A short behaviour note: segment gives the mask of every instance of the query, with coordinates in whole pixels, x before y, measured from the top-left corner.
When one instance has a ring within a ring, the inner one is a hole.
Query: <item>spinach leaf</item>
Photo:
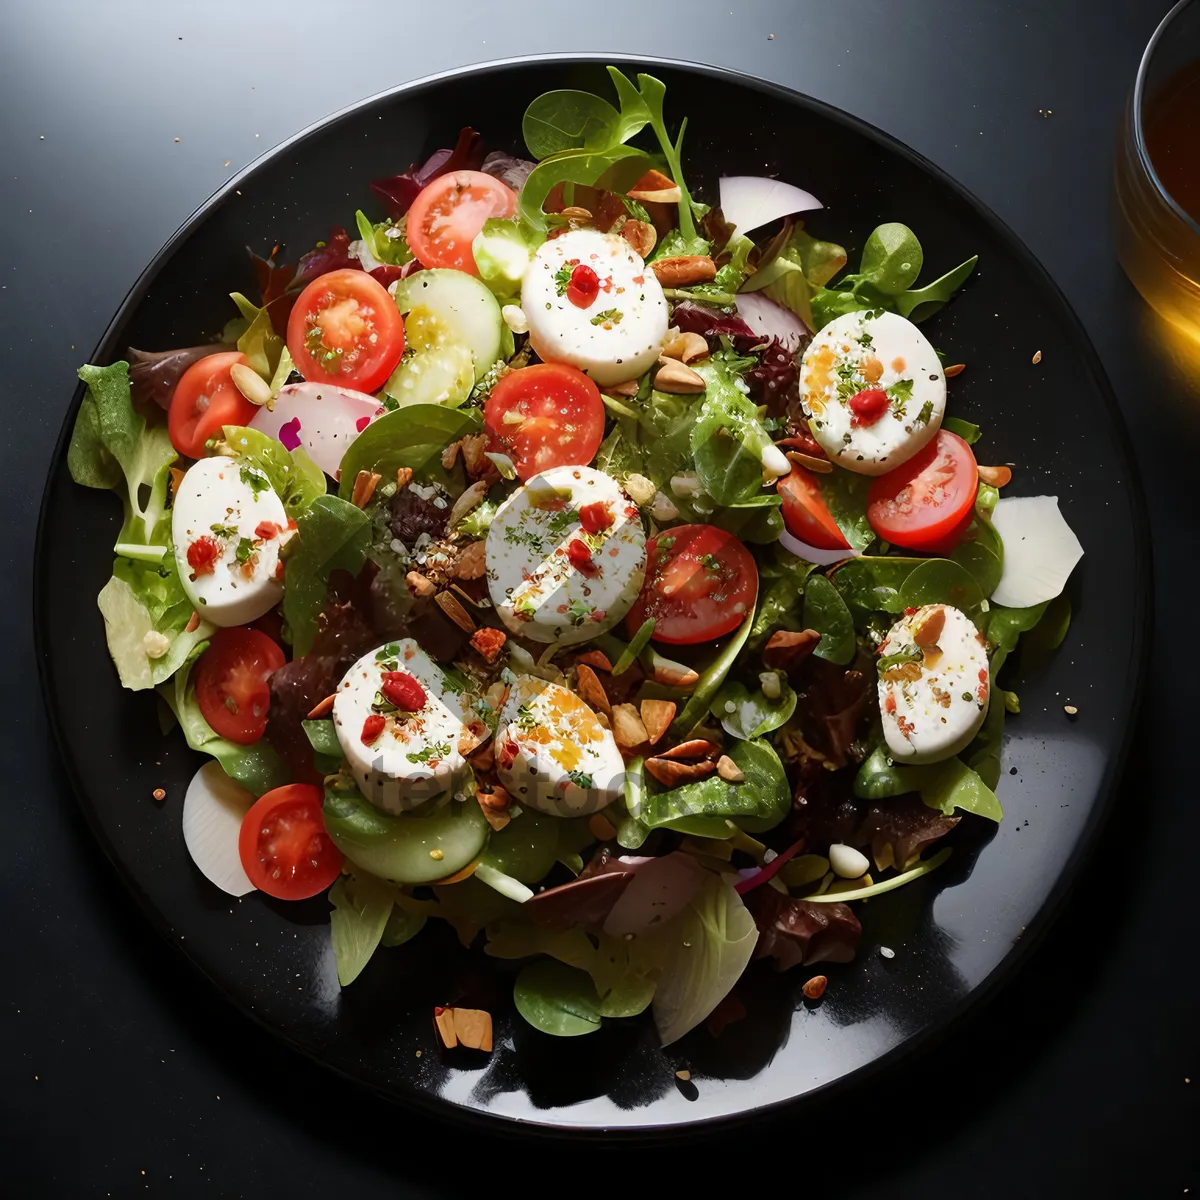
[[[945,559],[930,559],[924,561],[911,572],[905,581],[901,594],[904,608],[918,608],[928,604],[948,604],[958,608],[974,618],[978,617],[984,598],[983,592],[975,578],[960,563]]]
[[[956,417],[944,417],[941,426],[960,437],[970,445],[976,444],[981,436],[981,430],[978,425]]]
[[[960,265],[920,289],[906,291],[896,298],[896,312],[917,324],[930,317],[942,307],[967,280],[977,264],[978,256],[973,256]]]
[[[997,786],[1001,777],[1001,758],[1004,727],[1007,709],[1006,697],[1011,694],[994,687],[994,675],[993,671],[993,690],[990,704],[984,721],[977,735],[959,757],[965,764],[976,772],[985,786],[994,790]]]
[[[930,560],[913,557],[891,556],[861,556],[841,563],[828,576],[849,606],[871,612],[902,613],[906,606],[903,594],[904,584],[915,568]]]
[[[1003,541],[989,520],[975,518],[963,539],[950,555],[950,560],[964,567],[975,580],[984,596],[989,597],[999,584],[1003,569]]]
[[[860,274],[886,295],[897,296],[910,288],[919,276],[923,260],[922,247],[911,229],[901,223],[891,222],[876,227],[868,238],[861,257]]]
[[[1042,619],[1049,605],[1049,600],[1034,606],[1023,608],[1012,608],[1000,605],[990,605],[985,634],[997,651],[1001,651],[1006,655],[1016,648],[1020,635],[1033,629]]]
[[[315,499],[326,494],[326,477],[301,446],[290,452],[276,439],[249,427],[225,426],[223,430],[224,439],[239,462],[263,474],[282,502],[289,517],[296,521],[307,510]]]
[[[784,525],[780,509],[782,500],[777,494],[760,493],[747,500],[714,510],[708,517],[708,523],[732,533],[744,542],[766,545],[777,541]]]
[[[328,893],[333,907],[330,917],[332,945],[335,957],[339,983],[343,988],[353,982],[365,967],[380,943],[393,910],[395,888],[370,876],[341,875]]]
[[[584,148],[601,150],[625,140],[617,136],[621,116],[608,102],[593,94],[575,90],[557,90],[542,94],[530,103],[522,118],[522,134],[530,154],[538,160],[566,151]]]
[[[749,637],[749,645],[757,650],[772,633],[781,628],[795,628],[799,621],[806,581],[815,568],[813,564],[806,563],[787,552],[777,552],[773,562],[763,563],[760,567],[760,598],[758,608]]]
[[[291,630],[295,655],[300,658],[309,652],[316,632],[318,616],[324,605],[329,577],[332,571],[340,569],[355,575],[361,570],[370,546],[370,519],[364,511],[336,496],[326,495],[317,498],[297,522],[297,534],[287,547],[283,606],[284,616]]]
[[[672,733],[681,738],[686,737],[707,712],[712,698],[725,679],[737,658],[749,635],[755,614],[751,612],[708,666],[701,672],[691,696],[673,723],[671,729]]]
[[[1029,641],[1035,648],[1046,651],[1057,649],[1065,639],[1071,623],[1072,611],[1069,596],[1064,592],[1048,602],[1042,619],[1034,626]]]
[[[514,986],[514,1002],[519,1013],[533,1027],[552,1036],[571,1037],[597,1032],[601,1024],[600,1000],[592,980],[586,972],[553,959],[543,959],[527,965],[518,976]]]
[[[761,832],[775,827],[786,816],[791,804],[791,790],[782,764],[770,743],[762,739],[751,741],[737,741],[728,754],[746,776],[742,783],[730,783],[714,774],[705,779],[645,797],[638,818],[649,828],[665,828],[701,836],[728,837],[726,820],[734,820],[740,828],[749,832]]]
[[[957,758],[925,765],[900,765],[891,761],[885,745],[881,745],[864,761],[854,781],[854,794],[860,798],[873,801],[917,791],[926,805],[950,816],[956,807],[999,822],[1003,815],[998,799],[979,774]]]
[[[381,417],[368,426],[348,448],[342,461],[338,495],[349,501],[359,470],[379,472],[385,479],[394,479],[398,467],[409,467],[419,476],[434,463],[440,466],[440,455],[449,444],[478,429],[481,420],[476,412],[458,410],[435,404],[412,404]]]
[[[818,477],[821,499],[825,502],[847,542],[856,550],[864,550],[876,540],[876,535],[867,517],[867,503],[872,477],[858,474],[845,470],[836,470],[831,474]]]
[[[333,719],[302,720],[302,728],[311,746],[316,753],[330,757],[341,759],[343,755]]]
[[[819,632],[822,636],[813,653],[839,665],[846,665],[853,660],[856,646],[854,623],[848,608],[834,585],[823,575],[815,574],[808,579],[805,591],[802,622],[804,627]]]
[[[627,191],[646,170],[650,162],[649,157],[641,150],[622,144],[602,151],[581,150],[568,152],[543,160],[530,174],[520,192],[518,208],[523,223],[533,231],[545,233],[549,223],[543,206],[553,188],[559,184],[595,185],[604,174],[614,172],[607,181],[613,185],[613,190]]]
[[[693,363],[693,367],[705,380],[706,392],[690,434],[690,449],[701,485],[719,506],[733,505],[751,499],[762,490],[762,451],[772,442],[758,415],[757,407],[737,385],[744,371],[753,365],[754,359],[740,357],[729,351],[719,351],[702,362]]]
[[[792,717],[797,701],[796,693],[781,677],[779,698],[769,700],[761,689],[753,692],[740,682],[727,681],[715,696],[710,707],[711,713],[731,736],[748,741],[760,738],[784,725]]]

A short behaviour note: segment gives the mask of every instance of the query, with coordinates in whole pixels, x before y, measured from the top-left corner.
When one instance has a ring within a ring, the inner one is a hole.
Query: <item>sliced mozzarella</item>
[[[886,742],[894,759],[910,763],[929,763],[951,757],[966,747],[977,733],[987,712],[991,689],[985,642],[972,621],[958,609],[947,605],[926,605],[895,624],[879,648],[880,663],[890,658],[893,662],[879,673],[878,696]],[[936,631],[936,641],[918,647],[914,634],[925,644]]]
[[[911,458],[936,434],[944,414],[946,399],[945,378],[938,356],[918,327],[898,314],[853,312],[834,319],[816,334],[803,355],[800,377],[800,393],[813,435],[832,461],[852,471],[868,475],[881,475]],[[871,424],[858,424],[848,402],[858,392],[879,388],[888,395],[888,410]]]
[[[613,477],[588,467],[560,466],[533,477],[499,508],[489,529],[485,547],[490,597],[503,622],[514,632],[536,641],[568,644],[584,641],[610,629],[623,618],[641,591],[646,563],[645,535],[637,508]],[[596,533],[586,533],[581,523],[580,508],[602,503],[612,523]],[[571,546],[582,544],[591,554],[590,562],[577,567],[571,560]]]
[[[242,865],[239,850],[239,837],[243,818],[254,802],[254,795],[230,778],[217,761],[209,761],[198,770],[188,786],[183,803],[182,828],[185,845],[195,865],[208,880],[221,890],[233,896],[241,896],[255,890]]]
[[[273,411],[261,406],[249,426],[277,439],[290,451],[302,445],[313,460],[326,474],[336,478],[345,450],[383,409],[374,397],[351,389],[309,382],[285,386],[279,391]]]
[[[282,595],[279,573],[280,535],[289,523],[282,502],[261,473],[223,455],[199,460],[184,475],[173,502],[172,535],[177,568],[183,589],[203,619],[222,627],[244,624],[261,616],[277,604]],[[195,569],[188,563],[189,549],[203,537],[214,543],[219,556],[207,568]]]
[[[1072,571],[1084,553],[1082,546],[1060,512],[1056,496],[1004,497],[996,503],[992,516],[993,525],[1003,541],[1004,556],[1002,577],[991,598],[994,603],[1015,608],[1030,607],[1052,599],[1061,593]]]
[[[640,377],[656,361],[668,327],[668,305],[656,276],[624,238],[591,230],[573,230],[547,241],[538,249],[522,280],[521,303],[533,348],[544,361],[568,362],[587,372],[601,387]],[[590,266],[599,278],[600,289],[593,302],[581,309],[567,297],[567,279],[576,265]]]
[[[496,739],[495,760],[500,781],[514,801],[552,816],[571,817],[595,813],[624,794],[624,763],[613,736],[584,701],[562,686],[529,676],[520,676],[512,686],[501,712]]]
[[[470,771],[463,757],[486,738],[486,727],[481,717],[470,708],[470,700],[412,639],[401,639],[367,653],[350,668],[338,687],[332,713],[338,739],[349,766],[364,796],[382,810],[396,814],[453,791],[461,785]],[[417,712],[402,712],[386,702],[380,691],[384,673],[399,670],[416,678],[426,694],[426,705]],[[377,714],[385,717],[385,727],[368,745],[362,741],[367,720]]]

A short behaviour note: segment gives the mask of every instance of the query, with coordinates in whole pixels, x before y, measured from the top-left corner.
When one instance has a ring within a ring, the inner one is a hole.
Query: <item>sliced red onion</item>
[[[785,529],[779,535],[780,545],[804,561],[820,566],[831,565],[849,558],[860,556],[861,552],[852,548],[830,550],[817,548],[800,540]]]
[[[809,192],[776,179],[753,176],[722,177],[719,182],[720,207],[727,222],[735,226],[738,233],[747,234],[775,220],[798,213],[823,208],[822,204]]]
[[[806,343],[811,335],[798,316],[789,309],[760,292],[740,292],[737,297],[738,313],[755,334],[765,339],[778,339],[790,353],[796,354]]]
[[[805,839],[801,838],[776,856],[759,869],[753,872],[748,876],[743,876],[735,886],[735,890],[738,894],[742,895],[770,881],[786,862],[796,854],[805,844]]]

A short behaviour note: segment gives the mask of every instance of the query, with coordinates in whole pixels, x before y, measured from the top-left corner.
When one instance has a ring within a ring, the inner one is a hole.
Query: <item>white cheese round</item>
[[[536,252],[522,280],[521,305],[533,348],[544,361],[573,363],[603,387],[640,377],[656,362],[668,328],[668,306],[657,277],[625,239],[589,229],[572,230],[544,243]],[[567,284],[571,273],[577,265],[592,267],[599,279],[599,291],[588,307],[579,307],[567,297]]]
[[[946,399],[945,377],[937,354],[915,324],[895,314],[854,312],[834,319],[814,336],[803,356],[799,383],[800,395],[813,435],[830,459],[849,470],[868,475],[881,475],[911,458],[936,434],[944,415]],[[849,400],[860,392],[880,388],[887,396],[887,410],[869,425],[852,411]]]
[[[967,746],[979,731],[988,710],[991,687],[985,641],[971,620],[959,609],[946,605],[926,605],[895,624],[879,647],[878,697],[886,743],[894,760],[919,764],[939,761],[957,754]],[[936,640],[929,642],[935,630]]]
[[[378,807],[394,815],[462,787],[470,771],[463,757],[486,739],[486,726],[467,697],[412,639],[400,639],[365,654],[350,668],[338,687],[332,716],[342,751],[363,795]],[[412,713],[396,710],[379,692],[385,672],[403,671],[417,679],[426,694],[426,706]],[[363,740],[366,721],[376,714],[385,718],[384,728],[367,744]]]
[[[218,456],[201,459],[186,471],[173,501],[172,536],[177,569],[183,589],[202,618],[221,628],[252,622],[275,606],[282,596],[279,534],[286,532],[288,521],[282,502],[261,473],[229,457]],[[189,549],[204,537],[211,540],[219,554],[212,562],[193,569],[188,560]]]
[[[581,699],[564,687],[529,676],[521,676],[512,686],[502,709],[495,743],[495,759],[500,782],[515,801],[552,816],[573,817],[600,811],[623,794],[625,772],[624,763],[611,732],[603,726],[594,711]]]
[[[499,508],[489,529],[485,546],[490,599],[507,627],[515,633],[538,642],[569,644],[585,641],[609,630],[623,618],[641,591],[646,563],[645,535],[637,508],[612,476],[585,466],[563,466],[535,475]],[[611,524],[591,534],[581,524],[581,508],[600,503]],[[581,546],[591,557],[576,563]]]

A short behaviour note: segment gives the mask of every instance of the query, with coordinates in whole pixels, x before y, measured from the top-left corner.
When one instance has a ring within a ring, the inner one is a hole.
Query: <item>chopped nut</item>
[[[656,655],[653,662],[653,678],[655,682],[667,686],[691,687],[699,681],[699,674],[693,669],[682,664],[661,657]]]
[[[462,442],[456,441],[447,446],[443,451],[440,462],[443,468],[447,470],[451,470],[457,461]]]
[[[652,169],[644,174],[627,194],[631,198],[643,203],[659,203],[674,204],[682,201],[682,192],[679,186],[660,170]]]
[[[452,567],[453,576],[460,579],[471,580],[481,578],[486,572],[486,545],[484,541],[476,541],[465,546],[458,555]]]
[[[162,802],[166,797],[167,793],[162,787],[153,789],[152,796],[155,801]]]
[[[819,473],[833,473],[833,464],[827,459],[822,459],[797,450],[787,450],[786,455],[788,460],[809,470]]]
[[[628,219],[621,229],[620,234],[643,260],[647,258],[653,250],[657,242],[657,233],[653,225],[636,219]]]
[[[715,743],[704,738],[692,738],[660,753],[659,758],[674,760],[695,759],[711,759],[715,760],[719,753],[720,747]]]
[[[440,609],[456,624],[467,633],[474,633],[477,625],[456,597],[448,592],[440,592],[434,598]]]
[[[638,505],[648,505],[654,498],[656,490],[653,481],[639,473],[631,473],[624,481],[624,486],[631,499]]]
[[[171,641],[167,636],[156,630],[151,629],[147,631],[143,637],[143,649],[149,659],[156,660],[164,657],[170,648]]]
[[[707,339],[698,333],[687,332],[681,333],[671,339],[664,345],[662,353],[665,357],[679,360],[686,364],[706,357],[711,353]]]
[[[561,216],[569,221],[576,222],[585,222],[592,220],[592,214],[590,210],[580,206],[570,206],[561,210]]]
[[[612,711],[612,707],[603,686],[594,670],[586,664],[578,663],[577,669],[576,691],[582,700],[592,708],[610,715]]]
[[[639,388],[638,380],[628,380],[613,384],[608,386],[604,389],[607,393],[624,397],[632,397],[637,395]]]
[[[477,434],[464,437],[461,442],[463,459],[468,476],[473,479],[478,479],[489,472],[496,470],[486,456],[489,440],[487,434]]]
[[[652,746],[663,737],[676,715],[677,707],[676,702],[653,699],[646,699],[641,702],[640,714],[647,733],[647,739]]]
[[[397,491],[402,490],[411,483],[413,476],[413,470],[411,467],[403,466],[397,469],[396,477]]]
[[[410,593],[419,598],[428,598],[436,593],[436,586],[424,575],[415,571],[411,571],[406,576],[406,584]]]
[[[619,747],[623,749],[632,749],[647,742],[647,732],[637,708],[632,703],[623,703],[612,708],[611,715],[614,737]]]
[[[815,1001],[821,998],[825,992],[828,984],[827,976],[819,975],[811,978],[803,985],[802,989],[803,993],[807,999]]]
[[[1012,470],[1007,466],[989,466],[979,465],[978,470],[978,478],[989,486],[1000,488],[1007,485],[1012,480]]]
[[[466,488],[454,502],[447,517],[448,528],[452,528],[479,505],[485,499],[490,485],[486,481],[480,480]]]
[[[763,661],[768,668],[786,671],[796,668],[810,656],[820,640],[821,634],[810,629],[799,632],[778,631],[771,635],[763,651]]]
[[[717,773],[724,781],[732,783],[744,782],[745,776],[741,768],[727,755],[721,755],[717,762]]]
[[[494,743],[489,740],[486,744],[475,752],[471,757],[470,761],[472,766],[477,772],[484,773],[491,771],[495,766]]]
[[[916,623],[912,627],[912,634],[915,644],[923,650],[936,646],[945,624],[945,608],[940,605],[929,607]]]
[[[485,702],[494,710],[498,711],[503,705],[509,693],[509,685],[501,681],[497,681],[490,685],[484,695]]]
[[[464,1047],[488,1052],[492,1051],[492,1020],[489,1013],[482,1010],[459,1008],[450,1010],[453,1014],[454,1031],[458,1041]]]
[[[660,365],[654,379],[654,385],[658,390],[672,394],[690,395],[704,393],[706,386],[703,377],[676,359],[663,357],[659,361]]]
[[[453,1009],[438,1007],[434,1009],[434,1018],[435,1030],[444,1047],[451,1050],[457,1046],[458,1040],[456,1036]]]
[[[194,610],[185,628],[185,632],[190,633],[195,632],[201,623],[201,619],[198,611]]]
[[[435,861],[442,861],[445,857],[444,852],[439,848],[434,848],[429,851],[429,857]]]
[[[649,505],[650,516],[657,522],[664,523],[674,520],[680,514],[677,506],[662,492],[656,492]]]
[[[358,472],[352,494],[352,503],[361,509],[366,507],[373,495],[377,486],[381,479],[381,475],[364,469]]]
[[[691,1080],[691,1074],[689,1070],[683,1069],[685,1070],[679,1070],[675,1072],[675,1076],[680,1080],[686,1082]]]
[[[1037,365],[1042,361],[1042,353],[1040,349],[1034,353],[1031,360],[1032,364]]]
[[[716,274],[716,265],[713,259],[706,255],[687,255],[660,258],[650,265],[661,285],[666,288],[675,288],[712,281]]]
[[[589,830],[598,841],[610,841],[616,836],[616,829],[608,819],[601,813],[595,813],[588,819]]]
[[[1065,705],[1063,710],[1066,715],[1073,717],[1077,715],[1078,709],[1075,705]]]
[[[510,303],[503,306],[501,310],[502,319],[511,331],[515,334],[523,334],[528,332],[528,323],[526,315],[519,305]]]
[[[511,799],[506,790],[497,785],[489,791],[481,789],[476,790],[477,799],[482,808],[495,812],[503,812],[511,806]]]
[[[337,694],[336,692],[327,696],[314,707],[307,715],[307,720],[317,720],[325,717],[332,711]]]
[[[655,757],[645,761],[645,769],[651,776],[665,787],[671,788],[706,778],[716,771],[716,764],[709,760],[694,762],[686,762],[675,759],[660,757]]]
[[[235,363],[230,369],[230,377],[238,391],[249,401],[257,406],[272,406],[273,400],[270,384],[265,380],[252,368],[242,363]]]
[[[476,630],[471,636],[470,643],[489,664],[494,664],[498,659],[507,639],[507,635],[504,631],[491,627],[485,627]]]
[[[944,376],[947,378],[952,378],[965,371],[965,364],[959,363],[948,366],[944,369]]]
[[[576,660],[577,664],[584,664],[596,670],[602,670],[608,672],[612,672],[612,664],[607,655],[599,650],[591,650],[579,655]]]

